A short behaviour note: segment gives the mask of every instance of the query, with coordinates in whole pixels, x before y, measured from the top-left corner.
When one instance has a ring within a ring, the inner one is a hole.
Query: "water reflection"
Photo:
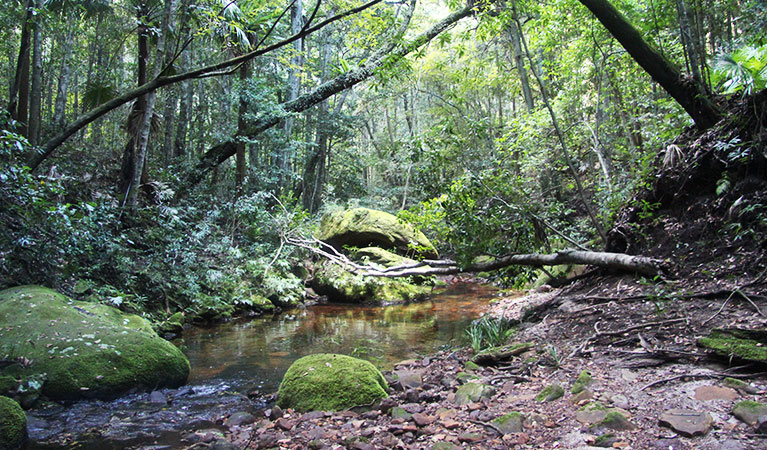
[[[184,350],[190,360],[192,368],[190,384],[222,380],[232,385],[234,389],[256,387],[265,392],[275,391],[282,376],[292,362],[304,355],[321,352],[341,353],[368,359],[385,369],[400,360],[409,359],[436,351],[442,346],[459,340],[467,324],[477,317],[495,295],[490,287],[462,282],[439,291],[428,302],[386,307],[364,307],[345,305],[319,305],[303,310],[293,310],[275,317],[220,325],[210,329],[195,329],[186,334],[184,341]]]

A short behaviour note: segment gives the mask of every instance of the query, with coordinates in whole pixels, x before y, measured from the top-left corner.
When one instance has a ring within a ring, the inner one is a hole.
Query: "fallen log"
[[[577,264],[588,265],[625,272],[636,273],[647,276],[654,276],[662,274],[666,265],[664,261],[647,257],[630,255],[621,253],[599,252],[568,249],[550,254],[517,254],[500,257],[491,261],[473,264],[465,268],[461,268],[451,261],[424,261],[422,266],[416,267],[392,267],[382,271],[373,271],[364,275],[383,277],[398,277],[416,275],[449,275],[465,272],[469,273],[486,272],[496,270],[514,265],[539,266],[550,266],[568,264]]]
[[[540,266],[548,266],[568,264],[580,264],[639,274],[652,277],[663,274],[666,267],[665,261],[642,256],[629,255],[621,253],[601,252],[567,249],[550,254],[515,254],[497,258],[491,261],[473,264],[462,268],[454,260],[425,260],[404,265],[385,268],[373,265],[366,265],[351,261],[328,244],[315,238],[305,239],[287,237],[285,243],[307,249],[333,262],[344,266],[352,273],[366,276],[390,278],[412,276],[447,275],[462,273],[474,273],[491,271],[515,265]]]

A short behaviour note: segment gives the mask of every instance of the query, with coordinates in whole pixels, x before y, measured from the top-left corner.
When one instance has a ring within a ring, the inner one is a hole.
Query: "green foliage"
[[[504,345],[513,334],[515,330],[511,323],[504,319],[497,319],[489,316],[485,316],[475,321],[466,329],[466,336],[474,352],[477,353],[488,348],[500,346]]]
[[[731,94],[743,91],[743,95],[749,95],[766,87],[767,83],[767,45],[757,46],[745,46],[728,53],[719,54],[714,59],[714,80],[724,94]]]

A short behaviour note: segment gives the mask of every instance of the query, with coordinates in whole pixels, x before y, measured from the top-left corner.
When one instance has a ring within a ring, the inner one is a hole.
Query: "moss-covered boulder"
[[[457,389],[455,393],[455,403],[458,405],[464,405],[480,401],[483,398],[489,398],[495,394],[495,387],[477,382],[468,382]]]
[[[545,387],[539,392],[535,398],[538,402],[548,402],[556,400],[560,398],[564,395],[564,389],[560,385],[556,384],[552,384]]]
[[[321,223],[318,238],[340,249],[344,246],[349,246],[361,248],[368,247],[378,247],[391,250],[404,255],[419,256],[427,258],[438,258],[438,252],[424,234],[408,224],[400,221],[395,216],[385,212],[364,208],[354,208],[325,216]]]
[[[281,408],[292,408],[300,412],[319,410],[324,411],[335,411],[363,405],[368,405],[388,396],[388,386],[382,374],[374,365],[367,361],[343,355],[333,354],[316,354],[300,358],[289,367],[279,387],[277,403]]]
[[[55,400],[75,400],[81,398],[111,398],[130,391],[180,386],[186,382],[190,368],[188,360],[179,349],[156,334],[149,322],[139,316],[127,314],[106,305],[76,301],[47,288],[36,286],[23,286],[0,291],[0,359],[20,359],[24,364],[13,364],[0,369],[0,376],[6,375],[21,380],[38,380],[42,383],[41,394]]]
[[[713,329],[709,336],[698,339],[698,345],[712,350],[716,353],[727,358],[737,358],[745,360],[763,363],[767,363],[767,329],[759,330],[735,329]]]
[[[312,281],[311,286],[317,294],[328,296],[330,301],[348,303],[369,303],[385,305],[421,300],[430,294],[431,287],[411,283],[399,278],[392,278],[372,277],[352,274],[338,265],[326,262],[318,268]]]
[[[25,413],[18,403],[8,397],[0,396],[0,450],[17,450],[25,447],[27,440],[27,422]]]

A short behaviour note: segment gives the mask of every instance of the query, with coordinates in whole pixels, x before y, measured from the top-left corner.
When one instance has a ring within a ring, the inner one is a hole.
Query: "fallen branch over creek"
[[[447,275],[462,273],[475,273],[492,271],[515,265],[538,266],[549,266],[569,264],[577,264],[588,265],[625,272],[636,273],[650,277],[662,274],[665,266],[664,261],[647,257],[630,255],[619,253],[601,252],[567,249],[550,254],[513,254],[497,258],[491,261],[472,264],[466,267],[460,267],[454,260],[426,260],[387,268],[354,262],[328,244],[317,239],[307,239],[287,237],[286,243],[309,250],[331,261],[344,266],[353,273],[366,276],[390,278],[412,276]]]

